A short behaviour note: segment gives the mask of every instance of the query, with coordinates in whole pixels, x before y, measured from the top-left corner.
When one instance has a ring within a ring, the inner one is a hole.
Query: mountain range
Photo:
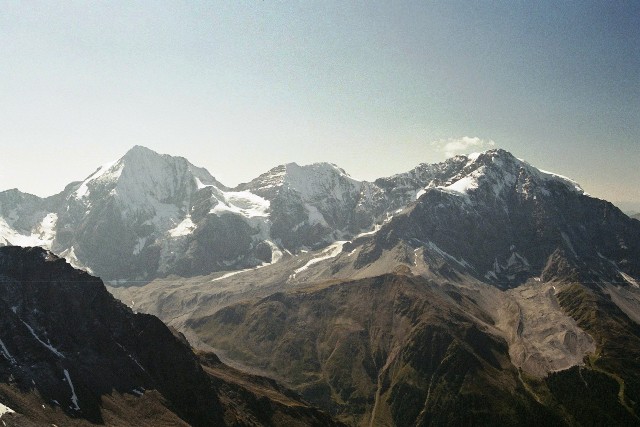
[[[581,194],[575,183],[559,176],[542,172],[500,150],[494,151],[496,163],[487,163],[488,153],[474,157],[457,156],[443,163],[433,165],[423,164],[408,172],[370,182],[354,180],[336,165],[324,163],[302,166],[292,163],[276,167],[248,183],[230,189],[219,182],[206,170],[193,165],[184,158],[158,154],[144,147],[136,146],[118,160],[102,166],[84,180],[71,183],[59,194],[46,198],[25,194],[16,189],[0,192],[0,244],[44,247],[65,258],[75,265],[111,282],[135,282],[173,275],[189,277],[220,271],[238,270],[268,265],[290,256],[326,247],[338,241],[352,240],[359,234],[371,231],[411,204],[430,189],[443,197],[459,194],[480,197],[475,188],[479,180],[492,180],[489,190],[497,195],[517,184],[518,197],[533,207],[549,199],[549,192],[567,189],[568,193]],[[497,256],[510,256],[508,248]],[[481,267],[491,274],[486,261]]]
[[[0,192],[0,239],[8,245],[43,246],[76,266],[110,281],[108,289],[132,310],[153,314],[181,333],[197,350],[216,353],[223,373],[231,365],[276,379],[342,423],[360,426],[453,425],[568,425],[639,424],[640,380],[640,224],[607,201],[588,196],[573,180],[539,169],[501,149],[452,158],[437,164],[420,164],[411,171],[370,182],[355,180],[334,164],[281,165],[251,181],[230,189],[184,159],[160,154],[136,146],[121,159],[100,168],[85,180],[69,184],[61,194],[43,199],[14,190]]]

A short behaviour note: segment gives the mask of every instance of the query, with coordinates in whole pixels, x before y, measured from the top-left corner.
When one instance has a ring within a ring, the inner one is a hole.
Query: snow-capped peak
[[[144,205],[151,199],[162,202],[171,203],[180,198],[182,194],[191,192],[205,186],[221,186],[209,172],[202,168],[196,167],[183,158],[159,154],[145,147],[135,146],[120,159],[106,164],[100,167],[80,184],[73,195],[76,200],[88,198],[112,196],[129,206]]]
[[[285,166],[285,173],[283,176],[283,183],[289,188],[298,192],[303,199],[313,199],[319,197],[332,197],[339,200],[343,199],[345,191],[350,192],[359,192],[361,184],[360,182],[350,177],[345,171],[334,164],[326,163],[316,163],[304,166],[300,166],[295,163],[290,163]]]
[[[304,200],[311,200],[325,197],[340,200],[344,198],[345,192],[350,193],[359,192],[362,183],[352,178],[342,169],[331,163],[315,163],[301,166],[296,163],[288,163],[274,168],[248,183],[239,185],[237,190],[248,190],[261,195],[284,189],[295,192]]]
[[[467,156],[458,156],[448,161],[464,160],[464,165],[460,171],[449,179],[442,185],[436,186],[439,190],[464,195],[469,195],[481,187],[490,189],[497,198],[507,189],[514,189],[519,193],[549,195],[551,183],[559,183],[567,189],[580,194],[584,193],[581,187],[575,182],[563,176],[540,170],[532,166],[525,161],[515,157],[510,153],[502,149],[493,149],[480,153],[474,153]]]

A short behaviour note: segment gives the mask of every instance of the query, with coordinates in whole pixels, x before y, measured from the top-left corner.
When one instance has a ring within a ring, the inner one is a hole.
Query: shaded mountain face
[[[536,169],[501,150],[492,150],[469,160],[457,175],[439,185],[427,187],[416,203],[398,215],[367,241],[362,241],[363,249],[359,252],[356,267],[361,268],[374,262],[385,252],[402,244],[406,248],[420,249],[422,259],[433,266],[433,258],[447,258],[455,271],[461,271],[502,288],[512,287],[534,277],[543,281],[562,280],[617,282],[635,284],[640,274],[640,225],[610,203],[587,196],[574,182]]]
[[[221,421],[221,405],[196,359],[187,346],[174,337],[162,322],[153,316],[133,313],[109,294],[100,280],[70,266],[65,260],[39,248],[0,247],[0,310],[2,358],[0,362],[3,402],[14,410],[40,421],[67,417],[80,418],[99,423],[111,420],[102,410],[103,398],[126,405],[127,398],[141,396],[159,411],[159,420],[173,419],[177,422],[204,425]],[[128,413],[135,413],[135,405],[129,405]]]
[[[19,414],[4,416],[20,425],[55,423],[62,425],[84,425],[90,423],[114,425],[266,425],[277,419],[298,419],[299,425],[333,425],[333,420],[304,403],[298,397],[273,383],[257,377],[249,377],[225,366],[212,354],[196,356],[183,338],[176,336],[156,317],[145,314],[136,314],[110,295],[100,280],[72,267],[64,260],[41,248],[0,247],[0,403]]]
[[[505,343],[489,332],[479,330],[471,318],[425,281],[404,276],[387,276],[288,293],[278,293],[256,302],[230,306],[219,311],[215,315],[193,321],[189,325],[207,342],[229,352],[228,356],[270,371],[292,383],[308,399],[329,409],[351,425],[418,425],[446,420],[457,425],[468,423],[485,424],[493,417],[499,419],[507,415],[500,408],[519,407],[519,414],[512,420],[522,422],[543,410],[521,387],[517,371],[509,362]],[[244,343],[241,347],[234,345],[235,341]]]

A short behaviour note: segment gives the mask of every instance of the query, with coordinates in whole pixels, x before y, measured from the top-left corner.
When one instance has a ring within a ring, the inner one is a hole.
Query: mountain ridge
[[[203,168],[196,167],[183,158],[159,154],[142,146],[135,146],[120,159],[102,166],[84,180],[69,184],[61,193],[44,199],[11,190],[0,193],[0,244],[38,245],[54,251],[76,265],[115,283],[144,281],[173,274],[190,276],[259,267],[305,251],[321,249],[338,241],[353,239],[360,233],[374,230],[396,213],[412,204],[430,188],[462,195],[486,175],[489,164],[477,165],[491,153],[497,158],[521,163],[504,150],[493,150],[468,156],[457,156],[439,164],[421,164],[410,171],[370,182],[355,180],[339,167],[328,162],[302,166],[292,163],[278,166],[250,181],[231,188],[224,186]],[[542,172],[523,162],[529,170],[530,181],[538,188],[561,181],[568,187],[576,184],[563,177]]]
[[[64,260],[40,248],[1,247],[0,255],[0,409],[7,407],[16,412],[0,415],[4,424],[29,426],[56,423],[60,425],[134,425],[138,426],[177,425],[209,426],[214,425],[268,425],[280,423],[296,423],[301,426],[340,425],[325,414],[304,402],[294,393],[271,380],[242,373],[226,366],[212,353],[194,353],[182,335],[168,329],[156,316],[134,312],[109,294],[101,280],[71,266]]]

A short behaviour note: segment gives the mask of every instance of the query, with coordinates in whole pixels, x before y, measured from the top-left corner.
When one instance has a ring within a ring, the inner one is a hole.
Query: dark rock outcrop
[[[190,425],[199,426],[250,425],[269,425],[272,418],[285,417],[291,412],[299,415],[299,425],[333,425],[331,418],[309,406],[294,395],[289,397],[290,404],[278,404],[278,393],[286,393],[280,388],[270,394],[251,390],[251,381],[235,381],[241,374],[221,364],[214,355],[209,355],[206,361],[215,363],[218,376],[213,376],[201,366],[202,359],[194,354],[182,336],[173,333],[155,316],[136,313],[112,297],[99,279],[72,267],[64,260],[40,248],[2,247],[0,251],[0,402],[20,414],[15,416],[18,424],[47,422],[62,425],[90,423],[112,425]],[[274,406],[267,415],[262,409]],[[226,392],[231,386],[236,394]]]

